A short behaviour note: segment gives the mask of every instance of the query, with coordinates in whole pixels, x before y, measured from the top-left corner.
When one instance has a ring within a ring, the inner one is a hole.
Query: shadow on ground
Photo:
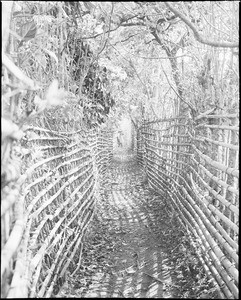
[[[217,295],[201,266],[194,251],[176,218],[175,214],[169,209],[165,199],[149,188],[143,171],[137,164],[135,158],[132,154],[120,153],[115,155],[111,166],[108,171],[107,179],[103,185],[100,198],[97,205],[96,214],[91,226],[88,231],[83,252],[82,265],[78,272],[73,277],[67,276],[64,286],[56,297],[104,297],[137,298],[141,297],[152,298],[217,298]]]

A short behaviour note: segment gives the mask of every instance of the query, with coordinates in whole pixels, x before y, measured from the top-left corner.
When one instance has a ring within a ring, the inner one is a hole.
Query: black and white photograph
[[[1,298],[130,298],[239,299],[239,88],[239,1],[159,1],[155,2],[137,1],[1,1],[2,23],[1,139]]]

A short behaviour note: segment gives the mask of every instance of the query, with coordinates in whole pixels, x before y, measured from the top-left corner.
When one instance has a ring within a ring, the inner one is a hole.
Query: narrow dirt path
[[[66,282],[57,297],[79,297],[83,298],[94,297],[119,297],[127,298],[131,297],[162,298],[176,297],[181,298],[217,298],[216,294],[200,265],[196,255],[183,232],[181,227],[177,222],[175,215],[168,208],[163,198],[147,186],[144,174],[138,166],[132,155],[119,154],[115,156],[112,164],[108,172],[107,179],[102,190],[100,200],[97,206],[97,213],[92,225],[87,234],[83,254],[82,266],[74,276],[66,278]]]

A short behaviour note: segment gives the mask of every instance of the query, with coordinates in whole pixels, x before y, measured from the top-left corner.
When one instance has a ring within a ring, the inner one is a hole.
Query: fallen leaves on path
[[[190,243],[188,235],[178,221],[178,215],[169,209],[164,198],[148,187],[145,177],[134,161],[124,162],[115,162],[109,171],[108,176],[102,186],[101,195],[96,208],[96,214],[87,232],[82,255],[82,262],[80,270],[73,277],[69,277],[68,282],[59,294],[66,297],[76,295],[76,297],[145,297],[150,298],[154,297],[201,298],[205,295],[208,299],[217,298],[217,294],[210,281],[207,277],[198,259],[196,251]]]

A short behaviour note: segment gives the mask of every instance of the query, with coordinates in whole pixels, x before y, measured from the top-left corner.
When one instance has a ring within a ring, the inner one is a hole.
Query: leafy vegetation
[[[238,93],[238,57],[237,53],[238,39],[238,9],[237,2],[181,2],[177,4],[146,2],[92,2],[31,2],[25,3],[20,1],[13,4],[13,20],[10,34],[11,42],[11,55],[16,58],[17,65],[40,86],[36,101],[35,93],[19,94],[19,106],[22,110],[17,111],[19,123],[34,111],[38,111],[38,98],[43,99],[50,82],[57,78],[60,87],[66,90],[67,105],[74,101],[79,104],[73,106],[79,110],[79,117],[91,126],[103,123],[108,115],[115,118],[124,111],[133,115],[142,114],[156,118],[161,116],[165,117],[185,111],[197,115],[211,108],[230,112],[236,109]],[[116,114],[111,114],[110,109],[115,104]]]
[[[213,223],[209,226],[216,235],[217,228],[235,248],[237,239],[238,149],[239,74],[238,64],[239,54],[239,6],[237,1],[186,1],[174,3],[168,2],[113,2],[3,1],[2,74],[2,169],[1,174],[3,205],[3,239],[5,257],[3,269],[7,271],[3,281],[9,283],[15,264],[15,256],[25,228],[24,205],[25,194],[22,190],[29,174],[25,175],[28,164],[35,164],[37,169],[33,176],[33,181],[53,184],[53,189],[58,191],[58,183],[65,191],[55,196],[58,202],[66,191],[60,180],[69,176],[68,171],[60,176],[56,173],[59,181],[54,181],[50,171],[61,164],[75,172],[83,171],[76,165],[78,145],[85,146],[91,141],[99,150],[101,143],[95,134],[105,127],[113,128],[124,115],[128,115],[138,132],[144,121],[151,121],[153,131],[158,132],[158,120],[170,118],[185,118],[196,130],[193,136],[180,123],[178,129],[162,125],[170,131],[169,136],[163,135],[164,143],[169,139],[174,144],[166,147],[170,154],[169,162],[163,157],[163,168],[169,165],[169,179],[179,184],[172,176],[174,168],[178,176],[183,164],[190,165],[191,171],[188,182],[193,197],[199,199]],[[236,252],[224,243],[224,250],[213,246],[215,252],[222,258],[222,251],[231,255],[228,271],[237,279],[236,265],[232,265],[237,259]],[[38,290],[43,296],[47,288],[48,280],[52,282],[49,297],[54,285],[52,278],[54,267],[48,269],[45,264]],[[178,152],[183,147],[185,153],[188,146],[185,138],[192,141],[193,149],[196,153],[191,166],[189,161],[180,162],[181,157]],[[229,276],[223,275],[228,287],[224,287],[227,297],[237,294],[237,287]],[[159,167],[162,148],[148,152],[149,160]],[[45,237],[44,225],[50,228],[43,220],[40,226],[37,219],[35,231],[41,230],[42,242]],[[18,278],[23,278],[21,267],[16,264],[20,273],[16,272],[12,284],[16,284]],[[161,136],[152,134],[145,146],[152,140],[153,146]],[[212,213],[220,210],[222,219],[219,224]],[[92,149],[88,149],[88,156],[95,171]],[[36,287],[41,268],[40,264],[33,280]],[[63,232],[55,240],[58,255],[62,254],[58,244]],[[52,190],[43,188],[48,198],[52,197]],[[106,146],[110,140],[106,130],[100,137],[106,136]],[[186,200],[185,190],[177,191]],[[63,157],[71,159],[71,164],[62,161]],[[103,156],[94,155],[100,163]],[[67,250],[74,255],[70,243]],[[59,267],[56,256],[53,266]],[[161,169],[164,183],[168,185]],[[72,240],[71,230],[67,233]],[[30,295],[36,295],[34,288]],[[51,227],[58,229],[57,223]],[[20,261],[23,254],[19,250]],[[102,153],[108,162],[109,157]],[[151,172],[156,170],[149,165]],[[46,245],[38,251],[43,252]],[[35,197],[38,192],[33,188]],[[157,153],[158,159],[152,159]],[[203,216],[198,205],[198,212]],[[217,235],[220,241],[223,236]],[[215,262],[219,271],[220,266]]]

